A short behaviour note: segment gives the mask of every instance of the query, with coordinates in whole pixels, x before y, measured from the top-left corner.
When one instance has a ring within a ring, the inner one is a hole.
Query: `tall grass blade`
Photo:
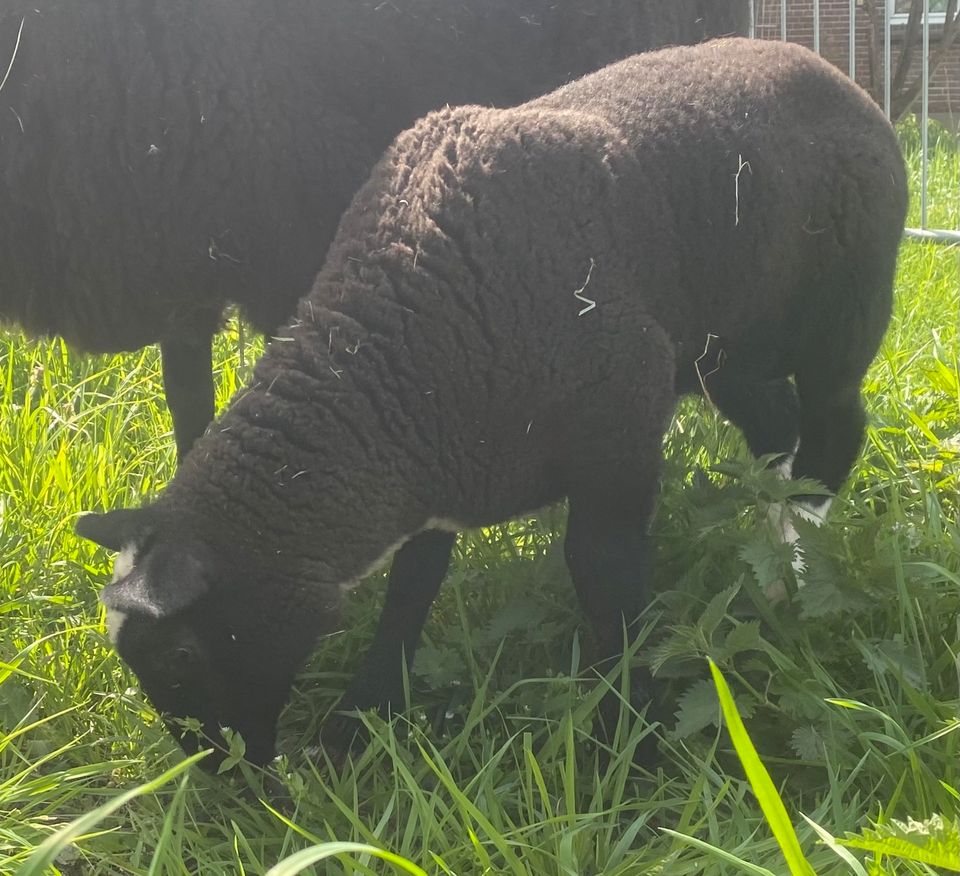
[[[757,876],[777,876],[772,871],[746,861],[726,851],[694,837],[666,828],[661,828],[662,832],[703,851],[718,859],[734,865],[742,869],[742,871]]]
[[[868,876],[867,872],[860,862],[846,849],[839,845],[835,837],[814,821],[807,816],[801,813],[801,815],[805,820],[818,835],[826,846],[830,849],[847,864],[850,870],[857,876]]]
[[[708,658],[713,679],[717,689],[721,707],[731,739],[765,817],[784,855],[792,876],[815,876],[815,872],[804,856],[797,836],[784,805],[750,738],[737,710],[732,694],[721,672],[712,659]]]
[[[427,876],[426,871],[406,859],[388,851],[367,844],[344,842],[328,842],[306,849],[293,855],[270,869],[265,876],[295,876],[311,865],[335,856],[346,854],[355,855],[370,855],[392,864],[413,876]]]

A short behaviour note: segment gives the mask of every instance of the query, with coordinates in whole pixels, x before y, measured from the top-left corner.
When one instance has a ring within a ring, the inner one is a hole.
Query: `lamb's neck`
[[[367,573],[426,523],[428,510],[410,488],[428,481],[419,470],[417,460],[404,450],[374,391],[379,377],[359,357],[352,371],[334,366],[327,343],[318,343],[316,328],[299,328],[290,340],[276,342],[258,365],[254,384],[239,396],[190,453],[164,498],[193,518],[203,538],[218,542],[220,549],[241,551],[269,561],[290,578],[333,584],[349,584]]]

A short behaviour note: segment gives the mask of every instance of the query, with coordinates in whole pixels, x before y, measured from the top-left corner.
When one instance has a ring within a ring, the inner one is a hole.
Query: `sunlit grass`
[[[611,750],[592,738],[592,717],[603,686],[580,664],[580,618],[557,544],[563,509],[462,539],[411,679],[411,709],[391,725],[371,717],[371,744],[340,772],[304,763],[295,754],[310,745],[371,636],[384,582],[375,577],[349,600],[347,632],[324,643],[304,673],[284,718],[282,774],[289,799],[270,801],[249,766],[219,780],[191,771],[108,812],[112,800],[171,769],[182,757],[106,641],[96,590],[108,579],[109,557],[71,534],[79,511],[136,504],[162,487],[173,471],[173,448],[155,351],[112,358],[71,356],[59,342],[29,342],[11,331],[0,337],[0,871],[12,873],[59,830],[103,806],[102,818],[58,853],[56,869],[63,874],[259,874],[317,843],[350,842],[388,850],[431,874],[725,874],[742,872],[731,858],[780,875],[787,867],[724,732],[706,656],[723,670],[754,745],[793,820],[802,852],[817,874],[849,872],[804,814],[830,837],[896,835],[894,823],[954,817],[960,806],[960,617],[958,265],[956,251],[908,242],[901,252],[896,316],[865,386],[871,426],[862,458],[822,532],[802,527],[808,584],[790,604],[770,608],[760,591],[778,579],[793,587],[789,557],[760,523],[782,486],[743,455],[741,438],[700,401],[684,402],[666,443],[667,465],[657,521],[658,597],[648,614],[635,659],[653,665],[666,693],[658,771],[652,775],[632,768],[631,753],[651,727],[624,708],[619,737]],[[943,140],[932,160],[931,223],[958,227],[958,150]],[[238,366],[236,329],[233,323],[216,348],[221,404],[247,376]],[[392,866],[363,851],[339,852],[313,873],[388,873]],[[850,848],[869,873],[934,873],[931,865]],[[723,475],[709,468],[732,457]],[[705,844],[696,848],[667,829]]]

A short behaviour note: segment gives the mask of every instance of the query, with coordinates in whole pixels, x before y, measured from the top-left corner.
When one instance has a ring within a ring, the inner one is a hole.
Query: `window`
[[[890,6],[891,16],[891,22],[897,24],[906,24],[912,4],[912,0],[887,0]],[[943,23],[947,6],[947,0],[929,0],[930,20],[931,24],[939,24]]]

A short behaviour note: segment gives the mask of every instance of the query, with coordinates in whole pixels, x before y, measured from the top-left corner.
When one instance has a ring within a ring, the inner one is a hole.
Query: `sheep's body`
[[[341,213],[390,139],[424,112],[449,103],[515,104],[624,55],[672,42],[688,42],[742,26],[746,0],[647,0],[575,0],[558,4],[548,0],[396,0],[294,0],[280,4],[255,0],[170,0],[155,4],[131,4],[125,0],[41,0],[0,11],[0,69],[13,60],[0,105],[0,317],[20,322],[29,332],[60,335],[77,348],[97,352],[132,350],[156,341],[163,345],[165,378],[181,452],[189,447],[212,416],[209,344],[227,301],[237,302],[258,330],[271,333],[288,320],[321,264]]]
[[[906,203],[904,168],[892,130],[864,92],[805,49],[737,40],[631,58],[514,110],[461,107],[433,113],[395,141],[346,212],[326,262],[295,323],[258,363],[255,380],[197,445],[164,495],[150,509],[85,520],[81,531],[110,546],[152,535],[132,574],[103,593],[106,605],[130,613],[117,646],[144,680],[160,653],[185,637],[202,637],[205,666],[235,660],[225,694],[198,693],[192,703],[211,732],[218,721],[243,730],[258,757],[269,751],[274,733],[248,716],[275,715],[314,636],[334,624],[338,587],[365,574],[399,545],[380,629],[365,667],[346,694],[348,705],[380,705],[399,696],[402,648],[411,656],[457,529],[501,521],[567,496],[571,507],[566,540],[567,563],[604,655],[619,652],[623,620],[635,618],[645,603],[646,528],[657,489],[661,439],[678,393],[703,384],[758,452],[791,452],[800,437],[794,472],[839,487],[857,451],[863,429],[858,387],[889,318],[892,279]],[[172,555],[195,557],[199,574],[171,575],[163,570]],[[158,706],[182,714],[162,689],[144,682]],[[214,644],[213,626],[239,638],[243,647]]]

